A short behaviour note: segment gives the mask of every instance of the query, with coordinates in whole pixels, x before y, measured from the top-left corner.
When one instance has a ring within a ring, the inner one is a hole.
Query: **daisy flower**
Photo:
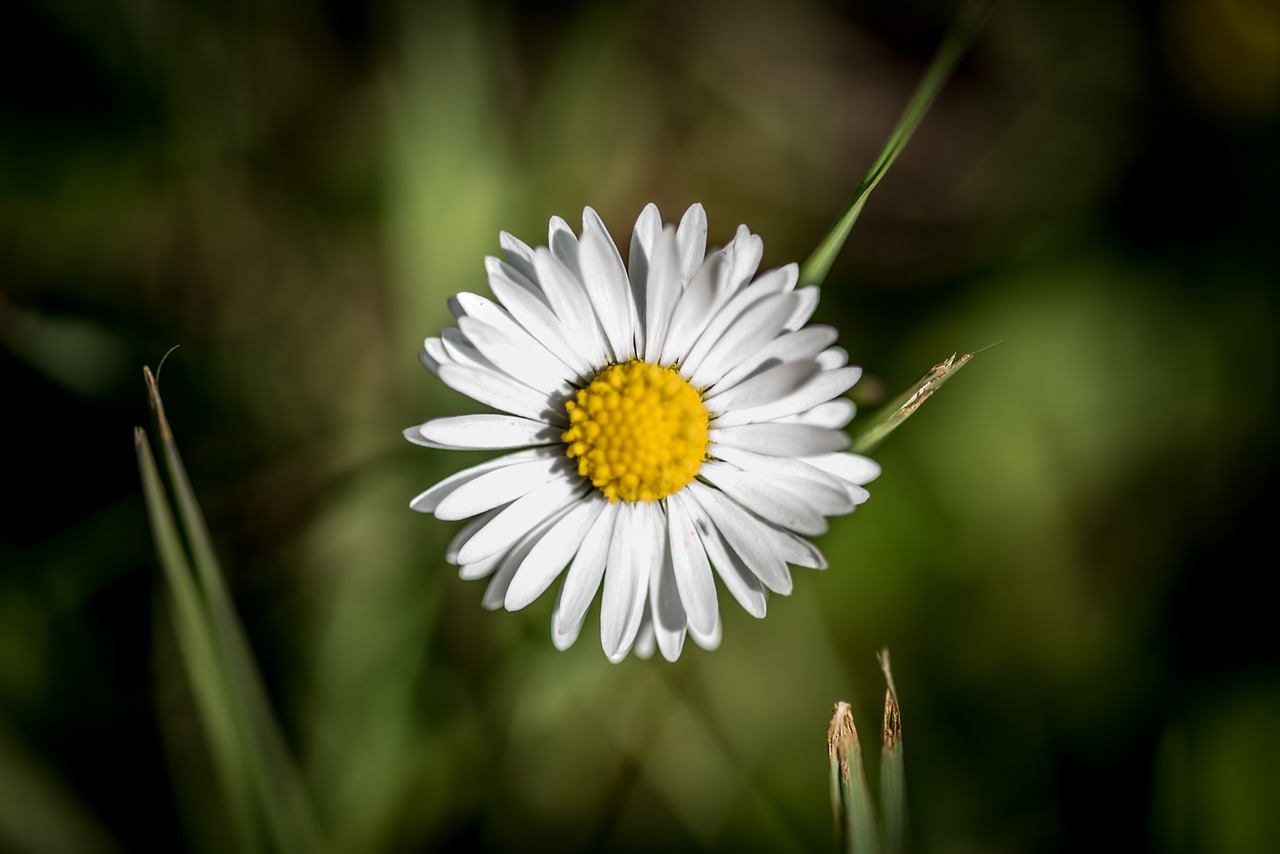
[[[534,249],[505,232],[499,236],[505,259],[485,258],[492,298],[461,292],[448,302],[458,324],[425,341],[421,360],[443,383],[498,412],[436,418],[404,431],[409,441],[432,448],[512,451],[443,479],[413,499],[410,507],[443,520],[470,520],[454,538],[445,555],[465,579],[489,579],[483,606],[517,611],[534,601],[562,575],[552,620],[552,642],[563,650],[575,641],[599,590],[602,649],[611,661],[658,651],[674,662],[687,636],[710,650],[722,639],[716,580],[750,615],[764,617],[768,592],[786,595],[793,589],[789,564],[823,570],[826,560],[806,538],[827,531],[827,517],[849,513],[868,497],[863,485],[880,473],[874,461],[845,452],[854,405],[842,396],[859,378],[829,325],[806,325],[819,301],[817,287],[798,288],[795,263],[757,275],[763,241],[742,225],[727,246],[708,254],[706,212],[695,203],[676,227],[663,226],[657,207],[647,205],[635,224],[626,265],[597,213],[585,208],[581,238],[558,216],[550,220],[548,246]]]

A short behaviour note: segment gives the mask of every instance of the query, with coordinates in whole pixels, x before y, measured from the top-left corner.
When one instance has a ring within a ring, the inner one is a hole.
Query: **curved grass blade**
[[[881,849],[874,809],[863,767],[861,749],[849,704],[842,701],[836,704],[828,735],[828,746],[832,802],[843,850],[855,854],[879,854]]]
[[[149,399],[158,425],[163,455],[181,527],[194,567],[194,576],[183,552],[184,584],[192,589],[203,620],[198,624],[216,664],[218,701],[233,724],[238,744],[234,747],[246,757],[247,778],[239,781],[256,795],[266,827],[279,850],[323,851],[320,834],[301,777],[281,735],[242,628],[232,606],[201,510],[195,497],[171,431],[155,379],[149,368],[143,368]],[[184,608],[183,621],[189,616]]]
[[[980,351],[959,355],[955,354],[935,366],[913,386],[881,410],[874,418],[871,424],[853,441],[851,450],[856,453],[868,453],[876,447],[919,408],[927,398],[931,395]]]
[[[839,739],[843,738],[843,732],[846,716],[851,726],[852,722],[850,709],[847,703],[840,701],[835,706],[828,733],[829,787],[835,834],[838,839],[842,841],[841,849],[845,850],[848,826],[845,816],[845,783],[849,774],[846,748],[842,761]]]
[[[238,848],[249,853],[263,849],[250,796],[250,764],[223,686],[221,668],[209,624],[154,456],[144,430],[138,426],[135,430],[135,444],[145,500],[157,553],[165,578],[164,590],[179,652],[209,744],[210,754],[224,794]]]
[[[960,59],[975,40],[989,14],[991,3],[975,1],[964,9],[947,35],[904,111],[876,159],[857,187],[830,231],[801,267],[799,281],[801,285],[822,283],[848,237],[870,194],[887,172],[904,148]]]
[[[883,649],[878,658],[887,683],[882,731],[882,746],[880,768],[880,799],[886,854],[905,854],[908,848],[909,828],[906,797],[904,748],[900,709],[892,676],[888,649]]]

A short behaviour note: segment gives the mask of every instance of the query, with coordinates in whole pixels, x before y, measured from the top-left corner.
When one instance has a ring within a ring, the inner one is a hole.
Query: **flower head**
[[[718,647],[721,632],[715,578],[751,615],[764,617],[767,591],[785,595],[793,588],[789,565],[825,569],[823,555],[805,538],[827,531],[826,517],[849,513],[868,496],[863,486],[880,472],[874,461],[844,452],[854,404],[840,396],[859,379],[830,326],[806,325],[818,302],[817,287],[796,288],[799,269],[793,264],[756,275],[764,244],[743,226],[724,248],[706,253],[706,216],[700,204],[687,210],[678,228],[663,226],[656,206],[648,205],[635,225],[626,266],[595,210],[584,209],[581,239],[557,216],[550,221],[548,247],[532,248],[504,232],[499,239],[506,259],[485,259],[493,300],[463,292],[449,301],[458,326],[426,340],[421,359],[446,385],[499,412],[431,419],[404,432],[410,441],[433,448],[513,450],[444,479],[413,499],[411,507],[445,520],[469,519],[446,553],[465,579],[491,578],[482,601],[487,608],[523,609],[563,575],[552,623],[553,642],[563,650],[575,641],[598,589],[602,646],[611,661],[659,649],[669,661],[679,657],[686,634],[706,649]]]

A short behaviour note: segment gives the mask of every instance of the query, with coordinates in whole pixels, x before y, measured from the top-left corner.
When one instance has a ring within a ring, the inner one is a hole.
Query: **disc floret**
[[[699,393],[673,369],[635,360],[605,367],[565,405],[571,426],[562,435],[569,457],[577,460],[579,474],[587,479],[611,501],[654,502],[680,490],[696,476],[706,455],[709,438],[709,416]]]

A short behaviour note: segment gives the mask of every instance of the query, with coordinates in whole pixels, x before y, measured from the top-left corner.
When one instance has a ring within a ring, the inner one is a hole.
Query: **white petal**
[[[467,541],[459,551],[458,560],[463,564],[475,562],[505,549],[522,537],[553,513],[564,503],[583,493],[582,479],[574,477],[556,477],[511,503]]]
[[[549,250],[580,282],[582,278],[579,257],[579,249],[578,238],[564,219],[558,216],[552,216],[549,222],[548,241]]]
[[[647,335],[649,313],[647,291],[647,284],[658,239],[663,230],[660,213],[654,204],[648,203],[642,211],[635,224],[629,249],[628,273],[633,300],[637,310],[637,320],[635,332],[637,352],[644,358],[647,351]]]
[[[652,362],[661,356],[669,331],[673,313],[682,293],[680,274],[678,266],[676,234],[669,226],[657,235],[649,261],[645,289],[645,358]]]
[[[429,337],[424,340],[424,351],[435,361],[439,364],[447,363],[452,361],[445,351],[442,340],[438,337]]]
[[[446,549],[445,555],[447,563],[458,565],[457,555],[462,545],[477,531],[486,524],[500,512],[500,507],[479,515],[467,522],[455,535],[451,540]],[[496,565],[488,567],[490,572]],[[484,572],[483,576],[489,574],[489,572]]]
[[[709,460],[700,467],[699,475],[734,501],[762,518],[799,533],[816,536],[826,532],[829,527],[824,516],[809,503],[791,491],[779,488],[769,480],[742,471],[725,463]]]
[[[805,325],[812,316],[818,304],[820,295],[820,288],[813,286],[798,289],[794,292],[799,299],[790,316],[784,324],[783,328],[787,330],[797,330]]]
[[[807,457],[842,450],[849,445],[849,437],[842,432],[801,424],[775,423],[762,423],[710,429],[709,434],[711,442],[774,456]]]
[[[796,274],[795,264],[765,274],[737,293],[721,308],[714,311],[705,328],[682,361],[683,369],[688,376],[696,373],[708,354],[730,327],[737,323],[744,312],[766,297],[787,292],[794,286]]]
[[[404,438],[410,442],[420,446],[439,449],[448,447],[428,440],[421,436],[420,431],[421,425],[415,425],[408,428],[404,428],[402,432]]]
[[[736,385],[716,394],[709,394],[704,398],[708,411],[716,417],[717,426],[722,427],[757,419],[743,419],[739,413],[787,398],[803,386],[818,373],[818,366],[812,361],[784,363],[763,371]]]
[[[617,361],[627,360],[635,355],[633,330],[635,310],[631,302],[629,279],[617,248],[595,211],[588,206],[583,213],[583,233],[579,254],[583,282]]]
[[[731,498],[703,484],[696,483],[698,497],[705,507],[707,502],[718,503],[719,515],[712,513],[712,519],[718,523],[723,520],[750,534],[756,544],[771,550],[781,561],[816,570],[827,570],[827,560],[813,543],[789,530],[756,516]],[[786,581],[790,585],[790,573]]]
[[[546,248],[538,248],[535,258],[540,282],[551,306],[581,355],[592,364],[603,365],[611,360],[611,355],[586,293],[576,274],[572,272]]]
[[[806,461],[832,474],[853,484],[864,485],[879,476],[881,469],[877,463],[869,458],[849,453],[836,453],[811,456]]]
[[[460,471],[441,480],[411,500],[410,506],[418,512],[433,513],[441,500],[462,485],[489,471],[526,462],[537,458],[548,458],[561,455],[547,448],[532,448],[494,458]]]
[[[814,480],[781,476],[775,476],[768,481],[776,491],[789,493],[794,499],[802,502],[816,512],[824,516],[832,516],[845,515],[852,512],[860,501],[854,501],[849,488],[838,482],[830,486]]]
[[[728,295],[736,292],[750,282],[758,267],[763,255],[763,241],[759,236],[751,233],[744,225],[740,225],[729,247],[731,262],[727,278]]]
[[[490,288],[496,297],[510,313],[513,319],[574,371],[578,380],[586,379],[594,375],[594,369],[571,343],[564,326],[551,309],[540,287],[532,284],[524,285],[510,276],[507,269],[497,266],[503,263],[489,257],[485,262],[490,263],[489,280]]]
[[[419,352],[419,361],[432,373],[438,376],[438,371],[441,364],[450,361],[444,353],[442,343],[439,338],[428,338],[424,343],[424,349]]]
[[[840,430],[848,425],[856,413],[856,407],[852,401],[846,398],[835,398],[804,411],[787,417],[785,421]]]
[[[748,287],[754,287],[765,281],[769,281],[775,276],[782,278],[781,284],[777,286],[780,292],[789,292],[794,291],[798,282],[799,270],[799,264],[792,262],[780,267],[763,273],[754,281]]]
[[[715,585],[707,555],[681,494],[677,493],[667,497],[668,532],[674,575],[688,618],[691,629],[706,635],[712,632],[718,620],[718,605]]]
[[[691,622],[688,628],[689,636],[692,637],[696,644],[702,648],[709,651],[713,651],[719,648],[722,638],[722,627],[717,614],[717,618],[710,632],[701,632],[694,627]]]
[[[766,522],[765,529],[772,541],[774,549],[788,564],[811,569],[824,570],[828,567],[828,563],[819,549],[806,539],[788,530],[784,530]]]
[[[639,658],[647,660],[652,657],[656,644],[654,630],[649,609],[645,608],[643,613],[640,625],[634,643],[629,651]],[[615,656],[607,656],[609,661],[616,664],[623,660],[629,652],[625,650]]]
[[[588,531],[566,575],[553,617],[553,641],[558,649],[566,649],[578,636],[586,613],[599,587],[604,574],[607,560],[621,503],[607,503]]]
[[[470,414],[432,419],[406,431],[406,437],[412,430],[418,438],[408,437],[413,441],[439,447],[458,449],[491,449],[518,448],[559,442],[562,429],[542,422],[504,414]]]
[[[668,330],[662,344],[658,363],[665,366],[681,362],[706,326],[711,316],[716,297],[716,293],[726,273],[724,253],[718,252],[708,257],[688,286],[680,295],[674,308]],[[651,339],[649,350],[651,362],[654,347]]]
[[[680,283],[682,287],[691,281],[706,256],[706,243],[708,230],[706,213],[701,203],[695,203],[689,207],[683,216],[676,233],[677,256],[679,260]]]
[[[445,327],[441,333],[441,341],[445,357],[441,364],[450,363],[483,368],[492,371],[496,370],[495,366],[486,358],[479,351],[461,331],[452,327]],[[451,310],[455,311],[456,316],[464,313],[456,299],[451,298],[449,302]]]
[[[731,369],[709,389],[712,393],[730,388],[753,374],[785,362],[812,360],[817,354],[837,340],[837,333],[833,326],[815,325],[778,336],[758,350],[742,360],[738,365]]]
[[[626,504],[620,509],[610,550],[603,585],[601,611],[601,642],[607,656],[615,657],[629,649],[634,641],[644,610],[649,580],[661,558],[654,531],[654,521],[648,511],[650,505],[644,503]]]
[[[660,561],[650,579],[649,595],[651,623],[659,649],[666,660],[674,662],[678,659],[683,646],[688,621],[674,573],[670,549],[663,547]],[[664,528],[662,537],[666,540],[666,532]]]
[[[434,515],[439,519],[449,521],[465,519],[485,511],[513,501],[542,486],[553,478],[564,479],[571,475],[570,467],[557,458],[546,458],[509,466],[485,473],[461,485],[440,501]]]
[[[861,367],[848,367],[819,373],[788,394],[771,401],[763,401],[754,405],[740,405],[716,422],[718,426],[772,421],[808,410],[846,391],[856,383],[861,374]],[[743,385],[756,381],[759,377],[746,381]]]
[[[534,252],[527,244],[503,230],[499,236],[499,243],[509,264],[531,280],[536,281],[536,274],[534,264]]]
[[[537,524],[510,549],[502,553],[502,559],[492,577],[482,598],[481,606],[488,610],[495,610],[502,607],[508,592],[521,564],[549,531],[574,506],[570,504],[559,508]]]
[[[845,366],[848,362],[848,353],[843,348],[836,346],[824,351],[816,358],[823,370],[834,370]]]
[[[456,296],[466,312],[466,316],[459,318],[459,326],[474,346],[494,364],[512,376],[543,392],[554,393],[566,382],[575,378],[575,372],[522,326],[501,306],[481,296],[462,292]]]
[[[476,347],[498,370],[535,390],[545,397],[565,399],[572,390],[570,383],[576,377],[573,371],[551,355],[531,336],[512,321],[510,329],[521,329],[518,335],[504,332],[470,317],[459,318],[459,326]]]
[[[571,647],[576,641],[580,633],[582,622],[582,616],[575,622],[565,622],[564,631],[561,631],[561,616],[567,584],[562,582],[557,594],[557,598],[553,610],[551,624],[551,635],[553,644],[557,650],[564,651]]]
[[[802,459],[768,456],[725,446],[719,446],[714,456],[747,472],[765,479],[806,499],[825,515],[842,515],[852,511],[854,505],[849,499],[847,482]]]
[[[648,202],[643,209],[637,220],[633,230],[630,259],[641,260],[651,257],[657,238],[663,228],[660,212],[656,205]]]
[[[550,528],[522,561],[507,591],[504,604],[507,610],[518,610],[533,602],[547,589],[582,545],[583,537],[602,511],[607,501],[592,494],[575,505]]]
[[[481,600],[481,606],[487,610],[496,610],[501,607],[505,593],[515,573],[515,564],[511,559],[511,553],[501,554],[501,560],[496,570],[492,574]]]
[[[758,579],[728,545],[719,531],[697,501],[686,501],[684,505],[696,527],[709,560],[729,592],[749,614],[757,618],[763,618],[766,613],[766,594]]]
[[[721,508],[743,517],[743,524],[750,524],[763,542],[767,543],[777,556],[786,563],[810,569],[825,570],[828,565],[824,556],[812,543],[795,533],[751,514],[743,508],[730,500],[726,500]]]
[[[459,566],[459,579],[466,581],[478,580],[490,576],[500,565],[505,553],[500,552],[490,557],[472,564]]]
[[[690,383],[696,388],[704,388],[711,385],[753,352],[775,337],[782,329],[782,325],[797,297],[792,293],[768,296],[755,303],[743,313],[710,350],[705,358],[690,377]]]
[[[469,365],[454,364],[440,366],[439,375],[442,382],[457,391],[501,411],[552,424],[565,425],[567,421],[565,413],[552,405],[548,398],[515,379],[493,370]]]
[[[792,591],[792,580],[785,559],[776,551],[771,537],[767,536],[762,521],[751,515],[725,494],[695,481],[686,490],[701,505],[730,546],[765,586],[777,593],[787,595]]]
[[[527,272],[523,267],[517,267],[495,256],[486,256],[484,260],[486,273],[490,280],[497,279],[502,281],[504,289],[518,291],[539,301],[545,306],[550,306],[536,277],[533,249],[529,251]],[[502,296],[498,296],[499,302],[503,302]]]
[[[830,482],[812,478],[775,475],[768,480],[776,489],[790,493],[824,516],[839,516],[853,512],[859,502],[853,500],[847,486],[833,477]]]

